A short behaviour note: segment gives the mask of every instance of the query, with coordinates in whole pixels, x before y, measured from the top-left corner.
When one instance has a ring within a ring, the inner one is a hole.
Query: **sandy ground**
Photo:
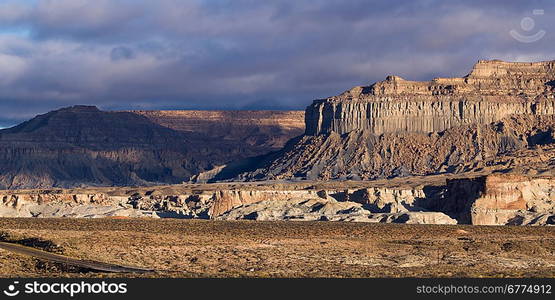
[[[20,242],[31,239],[41,239],[35,247],[77,258],[155,269],[155,273],[131,274],[91,272],[0,250],[0,277],[237,277],[555,277],[555,229],[547,227],[500,227],[428,225],[341,223],[333,222],[279,222],[182,220],[44,219],[0,219],[0,239]]]

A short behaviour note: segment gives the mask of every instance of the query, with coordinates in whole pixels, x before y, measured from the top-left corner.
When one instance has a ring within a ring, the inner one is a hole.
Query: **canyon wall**
[[[511,63],[499,61],[479,61],[474,67],[470,74],[463,78],[437,78],[428,82],[407,81],[397,76],[390,76],[384,81],[363,87],[356,87],[338,96],[317,100],[305,110],[306,135],[328,134],[332,132],[343,134],[353,131],[364,130],[377,134],[396,132],[437,132],[456,126],[475,123],[483,124],[497,121],[512,114],[523,114],[542,115],[555,113],[555,100],[553,96],[555,81],[555,62],[523,63]]]
[[[406,102],[398,99],[386,98],[379,101],[352,100],[343,102],[329,101],[316,101],[306,110],[306,135],[316,135],[333,133],[344,134],[353,131],[365,130],[375,134],[402,132],[438,132],[457,126],[476,123],[483,124],[494,122],[513,114],[519,114],[544,115],[555,114],[555,100],[543,99],[536,102],[527,102],[515,97],[505,97],[503,101],[495,100],[491,97],[484,97],[480,101],[450,96],[439,96],[432,101],[424,100],[415,100],[416,98],[407,98]]]

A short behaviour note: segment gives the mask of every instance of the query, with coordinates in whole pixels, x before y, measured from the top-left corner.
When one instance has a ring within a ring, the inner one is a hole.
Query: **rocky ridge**
[[[555,225],[555,180],[547,178],[536,178],[506,174],[498,174],[469,178],[451,179],[442,185],[420,185],[412,187],[372,187],[365,183],[345,188],[331,188],[321,189],[315,186],[302,187],[291,184],[262,187],[247,185],[226,186],[222,185],[192,185],[149,188],[107,188],[72,190],[54,190],[0,191],[0,217],[35,217],[124,218],[137,217],[236,220],[240,219],[253,220],[343,221],[385,223],[501,225]]]

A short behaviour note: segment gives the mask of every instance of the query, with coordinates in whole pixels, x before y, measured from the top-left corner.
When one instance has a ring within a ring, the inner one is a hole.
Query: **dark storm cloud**
[[[130,48],[126,47],[116,47],[112,49],[111,54],[111,59],[114,61],[129,59],[132,59],[134,55],[132,50]]]
[[[555,5],[553,1],[361,1],[357,0],[279,1],[234,0],[225,1],[133,0],[66,0],[0,1],[0,126],[24,119],[53,108],[75,104],[94,104],[106,109],[137,109],[175,108],[232,109],[242,108],[273,109],[302,108],[315,98],[334,95],[355,85],[366,84],[382,79],[389,74],[397,74],[408,79],[423,80],[436,76],[460,76],[466,74],[476,60],[494,58],[525,61],[554,59],[555,35],[554,19]],[[526,35],[542,29],[548,33],[540,41],[527,44],[516,41],[508,34],[512,28]],[[536,21],[534,30],[527,32],[520,29],[522,17],[531,17]],[[544,15],[532,15],[533,9],[544,9]]]

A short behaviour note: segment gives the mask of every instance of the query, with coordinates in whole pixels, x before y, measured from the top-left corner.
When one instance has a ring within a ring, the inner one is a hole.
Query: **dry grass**
[[[155,274],[128,274],[123,276],[193,277],[483,277],[555,277],[555,230],[545,227],[499,227],[345,223],[323,222],[280,222],[167,220],[61,219],[0,219],[0,231],[13,238],[37,238],[53,242],[66,256],[157,269]],[[28,276],[53,277],[67,276],[106,277],[123,275],[103,273],[84,273],[0,250],[0,277]]]

